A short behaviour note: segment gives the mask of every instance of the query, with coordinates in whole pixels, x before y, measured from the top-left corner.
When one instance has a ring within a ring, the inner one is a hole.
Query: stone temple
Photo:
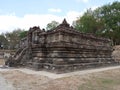
[[[61,73],[62,72],[68,72],[82,69],[99,67],[101,66],[105,66],[112,65],[116,63],[114,59],[112,59],[111,55],[112,51],[111,42],[109,39],[98,37],[92,34],[88,34],[82,33],[76,30],[68,24],[66,20],[64,19],[62,23],[63,24],[61,24],[52,30],[45,31],[44,29],[42,30],[38,27],[35,26],[35,27],[29,29],[28,33],[26,38],[22,39],[20,43],[20,47],[13,57],[10,57],[6,63],[7,65],[15,67],[16,66],[23,66],[31,68],[37,70],[44,70]]]

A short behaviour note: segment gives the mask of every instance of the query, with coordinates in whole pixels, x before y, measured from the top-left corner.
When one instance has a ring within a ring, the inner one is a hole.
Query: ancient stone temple
[[[58,26],[52,30],[45,31],[44,29],[42,30],[38,27],[36,27],[30,28],[28,33],[27,37],[21,40],[19,49],[14,56],[15,57],[11,57],[6,63],[7,64],[9,64],[9,66],[24,66],[32,68],[38,70],[45,70],[59,72],[66,72],[71,71],[88,68],[92,68],[101,66],[112,65],[116,63],[112,58],[111,55],[112,49],[110,44],[111,44],[110,40],[108,39],[97,37],[91,34],[85,34],[80,32],[76,30],[67,23],[65,19],[64,20],[59,26]]]

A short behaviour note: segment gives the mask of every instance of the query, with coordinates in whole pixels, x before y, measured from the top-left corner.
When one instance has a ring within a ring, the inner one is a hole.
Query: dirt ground
[[[26,74],[20,71],[15,70],[15,71],[0,72],[1,75],[2,73],[3,77],[8,81],[6,82],[11,82],[14,87],[18,90],[43,90],[38,88],[40,88],[40,86],[38,85],[45,84],[47,81],[48,83],[51,79],[44,76],[39,76],[30,74]]]
[[[0,59],[0,65],[4,65],[4,59]]]
[[[5,78],[7,82],[11,83],[16,89],[17,90],[120,90],[120,68],[115,69],[107,70],[103,71],[83,74],[73,75],[65,77],[57,78],[56,79],[41,75],[37,74],[28,74],[19,70],[10,70],[12,69],[5,71],[0,71],[0,75]]]

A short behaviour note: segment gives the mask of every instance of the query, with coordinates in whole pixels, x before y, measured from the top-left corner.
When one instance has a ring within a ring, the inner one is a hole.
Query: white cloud
[[[91,9],[94,10],[100,6],[91,6]]]
[[[90,1],[88,0],[76,0],[77,2],[81,2],[88,3]]]
[[[0,32],[11,31],[13,28],[18,27],[18,24],[17,24],[19,20],[19,18],[15,16],[9,15],[0,15]]]
[[[50,12],[55,12],[59,13],[63,10],[59,9],[51,8],[47,10]]]
[[[23,17],[18,17],[14,15],[0,15],[0,34],[2,32],[11,31],[17,28],[26,29],[28,30],[30,27],[36,26],[40,26],[41,28],[45,28],[47,24],[48,23],[52,21],[52,20],[61,21],[62,18],[57,16],[48,14],[44,15],[40,15],[30,14],[32,15],[29,14],[27,15],[26,15]]]
[[[50,14],[28,14],[23,16],[25,17],[19,17],[14,14],[13,16],[13,14],[9,15],[0,15],[0,33],[5,32],[9,31],[7,32],[9,32],[17,28],[25,29],[27,30],[31,27],[36,26],[40,26],[40,28],[45,28],[47,24],[54,20],[60,23],[61,23],[64,18],[66,18],[68,22],[68,23],[72,24],[73,21],[77,19],[76,18],[80,16],[82,13],[81,13],[74,11],[70,11],[64,16],[58,16]]]
[[[83,15],[83,12],[70,11],[69,11],[66,16],[67,17],[65,17],[70,24],[73,24],[71,23],[79,17]]]
[[[89,9],[91,8],[91,10],[94,10],[98,8],[100,6],[91,6],[86,8],[82,11],[85,12]]]

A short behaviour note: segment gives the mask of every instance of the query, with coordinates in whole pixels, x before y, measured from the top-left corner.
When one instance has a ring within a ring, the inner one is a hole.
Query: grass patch
[[[102,79],[101,82],[103,84],[114,84],[114,80],[108,79]]]
[[[120,85],[120,78],[118,79],[117,79],[114,77],[108,77],[110,78],[104,77],[91,77],[90,80],[86,80],[84,84],[80,85],[78,88],[78,90],[114,90],[116,89],[112,88]]]

